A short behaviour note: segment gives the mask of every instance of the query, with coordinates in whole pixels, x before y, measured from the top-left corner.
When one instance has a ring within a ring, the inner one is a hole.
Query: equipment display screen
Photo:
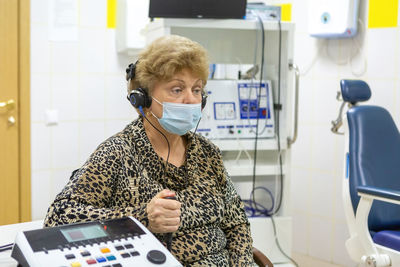
[[[68,242],[72,242],[91,239],[96,238],[105,237],[108,235],[104,229],[99,225],[89,225],[87,226],[83,226],[75,227],[64,229],[60,229],[61,232],[67,240]]]

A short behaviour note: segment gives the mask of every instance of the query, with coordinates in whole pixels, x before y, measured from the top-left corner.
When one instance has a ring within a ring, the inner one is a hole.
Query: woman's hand
[[[166,233],[175,232],[179,228],[180,224],[180,217],[181,213],[180,209],[181,207],[181,203],[175,200],[171,199],[164,199],[167,197],[175,197],[175,193],[167,189],[165,189],[158,193],[148,204],[146,209],[149,221],[148,229],[154,233]]]

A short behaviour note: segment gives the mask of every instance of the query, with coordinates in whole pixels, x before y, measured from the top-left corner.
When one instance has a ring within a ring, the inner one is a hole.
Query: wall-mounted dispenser
[[[117,14],[116,37],[116,43],[117,51],[121,53],[125,53],[131,55],[136,55],[144,48],[146,43],[144,34],[142,34],[142,31],[146,26],[149,21],[148,13],[149,7],[149,0],[118,0],[117,5]]]
[[[310,35],[319,38],[342,38],[353,37],[357,32],[358,15],[359,5],[359,0],[309,0],[308,26]]]

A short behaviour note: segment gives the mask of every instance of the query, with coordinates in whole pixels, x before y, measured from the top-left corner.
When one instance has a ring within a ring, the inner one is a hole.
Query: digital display
[[[73,227],[65,229],[60,229],[61,232],[67,240],[68,242],[72,242],[91,239],[96,238],[105,237],[108,235],[102,227],[102,226],[96,224],[96,225],[83,226]]]

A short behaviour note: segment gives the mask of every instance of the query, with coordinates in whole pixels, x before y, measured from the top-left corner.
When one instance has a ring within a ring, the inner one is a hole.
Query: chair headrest
[[[371,91],[367,83],[361,80],[348,80],[344,79],[340,81],[342,97],[345,102],[349,102],[353,104],[360,102],[369,100],[371,96]]]

